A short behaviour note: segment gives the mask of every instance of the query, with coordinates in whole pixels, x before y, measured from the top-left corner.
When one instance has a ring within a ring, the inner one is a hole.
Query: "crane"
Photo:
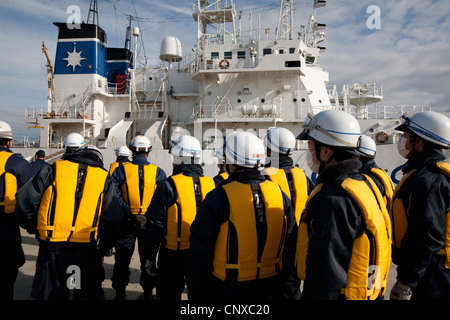
[[[53,72],[54,68],[52,63],[47,49],[44,42],[42,42],[42,51],[46,57],[47,61],[47,72],[48,92],[48,98],[47,96],[48,104],[48,111],[52,111],[52,104],[54,91],[53,76]]]

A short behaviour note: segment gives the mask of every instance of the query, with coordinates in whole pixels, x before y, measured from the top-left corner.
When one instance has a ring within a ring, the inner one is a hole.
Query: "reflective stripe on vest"
[[[411,175],[417,171],[417,169],[414,169],[402,178],[395,190],[393,198],[393,203],[390,212],[393,228],[393,243],[397,248],[401,248],[401,242],[406,232],[408,225],[406,214],[402,199],[398,198],[398,193],[401,189],[406,180],[411,177]],[[438,254],[446,255],[445,264],[445,268],[450,269],[450,223],[449,212],[446,213],[445,221],[444,240],[444,248],[439,251]],[[450,178],[450,164],[442,161],[435,164],[437,168]]]
[[[387,210],[384,205],[383,199],[379,190],[370,178],[365,181],[360,181],[348,178],[346,178],[341,185],[359,204],[364,214],[365,222],[365,231],[355,239],[352,251],[351,261],[347,273],[347,279],[346,286],[341,290],[348,300],[373,300],[383,295],[387,284],[387,277],[389,269],[391,256],[391,239],[390,241],[391,228],[389,216]],[[305,267],[308,244],[303,242],[308,239],[304,233],[308,231],[304,225],[299,230],[297,252],[297,271],[299,276],[303,281],[306,273]],[[322,189],[319,185],[311,195],[310,200]],[[301,262],[302,266],[298,265]]]
[[[211,178],[206,176],[200,177],[194,177],[186,176],[182,174],[178,174],[170,177],[175,186],[177,197],[176,202],[168,209],[167,216],[166,248],[173,250],[188,250],[190,245],[189,239],[190,235],[190,227],[195,218],[198,208],[208,192],[215,188],[214,180]]]
[[[288,196],[291,201],[294,211],[296,219],[297,225],[299,225],[301,213],[303,212],[308,195],[308,190],[307,179],[304,171],[299,168],[295,167],[290,169],[285,169],[269,168],[266,172],[270,180],[279,184],[283,192]]]
[[[44,192],[38,212],[37,228],[39,233],[39,239],[52,242],[63,242],[67,241],[74,242],[87,243],[97,239],[98,225],[100,218],[104,187],[108,172],[100,168],[87,166],[64,160],[57,160],[55,163],[55,180]]]
[[[132,214],[145,214],[150,203],[156,188],[156,180],[157,166],[152,164],[144,165],[139,165],[128,163],[123,165],[126,180],[122,187],[122,196],[124,200],[128,205]]]
[[[2,183],[4,187],[4,192],[0,196],[0,206],[4,207],[4,213],[10,213],[14,212],[15,208],[16,200],[15,195],[17,191],[17,181],[16,177],[12,174],[6,171],[6,163],[9,158],[13,153],[2,151],[0,153],[0,183]]]
[[[233,279],[240,281],[245,281],[265,278],[277,275],[281,269],[281,259],[286,233],[287,224],[284,212],[282,193],[279,184],[269,181],[254,185],[246,184],[235,181],[223,186],[228,198],[230,209],[229,220],[221,225],[216,242],[213,264],[214,268],[213,275],[222,280]]]

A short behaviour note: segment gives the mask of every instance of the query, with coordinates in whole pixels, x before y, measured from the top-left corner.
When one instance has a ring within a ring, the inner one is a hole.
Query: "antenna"
[[[92,24],[96,24],[99,25],[98,14],[98,4],[97,0],[91,0],[90,2],[90,6],[87,21],[87,23],[90,23],[91,12],[92,14]],[[96,22],[97,20],[97,24]]]

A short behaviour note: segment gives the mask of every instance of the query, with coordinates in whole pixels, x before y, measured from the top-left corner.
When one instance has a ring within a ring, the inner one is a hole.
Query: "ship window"
[[[270,48],[264,48],[263,51],[263,55],[270,54],[272,53],[272,49]]]
[[[289,48],[289,53],[291,54],[295,53],[295,49],[297,48]]]
[[[307,57],[306,58],[306,64],[313,64],[315,60],[315,57],[313,56],[309,56]]]
[[[237,58],[240,59],[245,59],[246,53],[245,51],[238,51],[237,54]]]
[[[285,61],[285,67],[289,67],[287,68],[294,67],[300,67],[301,65],[300,66],[300,61],[298,60],[294,61]]]
[[[219,52],[211,52],[211,59],[218,58],[219,58]]]
[[[224,59],[232,59],[232,52],[224,52]]]

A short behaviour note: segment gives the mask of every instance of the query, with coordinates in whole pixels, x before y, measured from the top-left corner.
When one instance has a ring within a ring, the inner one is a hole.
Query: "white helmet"
[[[248,168],[254,168],[263,169],[265,157],[265,148],[263,143],[256,135],[246,132],[235,132],[228,137],[226,143],[226,148],[225,152],[226,158],[226,163],[233,164]]]
[[[181,158],[189,159],[188,163],[195,163],[200,163],[201,154],[202,152],[200,142],[196,138],[189,135],[182,135],[170,140],[172,144],[169,151],[174,157]],[[180,159],[175,160],[176,163],[181,163]]]
[[[119,148],[115,149],[115,152],[116,156],[124,156],[128,157],[132,154],[131,153],[130,149],[126,146],[120,146]]]
[[[450,148],[450,119],[444,115],[431,111],[427,111],[411,115],[404,114],[402,117],[405,121],[399,126],[395,128],[395,130],[412,133],[440,147],[448,149]]]
[[[84,145],[85,143],[83,136],[78,133],[70,133],[65,137],[64,144],[65,148],[78,148]]]
[[[374,140],[368,136],[366,135],[361,135],[361,139],[360,146],[355,150],[357,154],[371,159],[375,158],[376,150],[376,144]]]
[[[130,144],[130,149],[135,152],[139,153],[140,152],[150,152],[150,151],[152,148],[152,146],[149,139],[145,136],[143,135],[139,135],[135,137],[134,137]]]
[[[12,129],[9,124],[3,121],[0,121],[0,138],[3,139],[13,139],[13,134]]]
[[[292,132],[285,128],[277,127],[268,129],[267,134],[265,138],[265,143],[268,148],[272,151],[277,153],[291,155],[295,147],[295,137]]]
[[[303,125],[304,130],[297,136],[297,139],[306,140],[309,138],[319,143],[332,148],[349,149],[354,149],[359,145],[360,137],[360,127],[358,122],[355,117],[348,113],[340,110],[326,110],[314,115],[308,113]]]
[[[77,152],[80,151],[86,151],[93,154],[99,158],[102,162],[103,164],[103,156],[101,152],[96,146],[92,145],[84,145],[82,146],[76,150]]]

